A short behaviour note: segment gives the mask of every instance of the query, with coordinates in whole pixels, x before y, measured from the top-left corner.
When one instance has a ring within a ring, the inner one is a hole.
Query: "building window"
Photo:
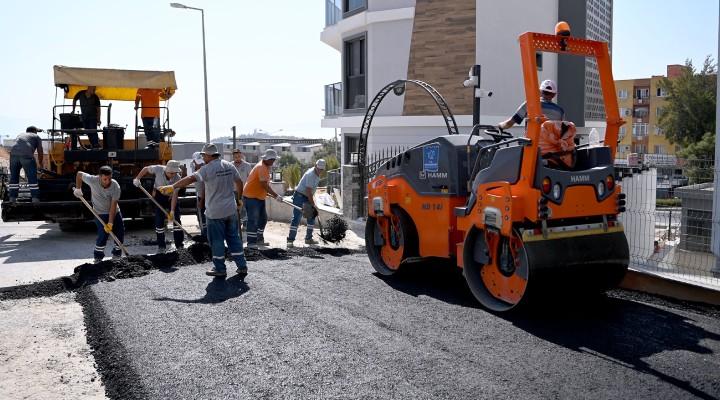
[[[619,90],[618,91],[618,98],[622,99],[626,99],[628,94],[626,89],[621,89]]]
[[[645,154],[647,151],[647,145],[635,145],[635,152],[639,154]]]
[[[538,71],[542,71],[543,69],[543,53],[541,52],[536,52],[536,67]]]
[[[344,156],[346,163],[351,164],[357,164],[358,157],[359,143],[359,137],[355,136],[345,136],[345,142],[343,147],[344,151]]]
[[[649,124],[645,123],[636,123],[634,124],[633,125],[633,136],[640,137],[647,136],[648,134],[648,130]]]
[[[620,117],[622,118],[626,117],[630,115],[630,110],[626,108],[619,108]]]
[[[627,132],[626,133],[626,128],[625,126],[621,126],[619,129],[619,139],[621,140],[625,137]]]
[[[666,92],[665,92],[664,88],[657,87],[657,97],[662,97],[666,96]]]
[[[644,89],[636,89],[635,92],[635,97],[639,99],[647,98],[649,97],[650,89],[646,89],[648,88]]]
[[[649,114],[649,108],[647,107],[637,107],[639,108],[635,108],[633,117],[634,116],[636,118],[647,118]]]
[[[345,105],[347,109],[365,109],[366,105],[365,87],[366,85],[366,38],[363,36],[345,42],[344,50],[345,62]]]
[[[664,145],[655,145],[654,148],[654,153],[657,154],[666,154],[666,150]]]
[[[349,13],[358,12],[367,8],[367,0],[344,0],[343,9],[345,14]]]
[[[657,106],[656,109],[656,116],[660,116],[662,112],[663,108],[664,107]]]
[[[657,136],[662,136],[664,135],[663,131],[658,125],[654,126],[654,134]]]
[[[675,153],[677,153],[683,150],[683,147],[681,146],[675,146]]]

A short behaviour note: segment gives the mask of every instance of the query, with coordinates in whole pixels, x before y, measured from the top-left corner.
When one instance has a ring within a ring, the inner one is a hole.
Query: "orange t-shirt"
[[[261,160],[253,167],[243,188],[243,196],[245,197],[264,200],[267,194],[261,182],[270,182],[270,170]]]
[[[160,96],[163,92],[159,89],[138,89],[137,94],[140,98],[142,105],[141,117],[144,118],[152,117],[155,118],[160,118],[160,109],[158,108],[160,103]]]

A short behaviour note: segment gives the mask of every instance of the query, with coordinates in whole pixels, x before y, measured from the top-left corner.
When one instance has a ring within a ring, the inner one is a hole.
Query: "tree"
[[[340,158],[338,153],[339,149],[339,145],[338,141],[334,139],[326,140],[322,140],[322,147],[313,153],[313,160],[322,159],[320,158],[327,160],[330,156],[334,156],[336,160]]]
[[[294,188],[298,185],[302,175],[302,172],[298,163],[294,163],[282,168],[282,173],[283,179],[286,184],[286,189],[290,188]]]
[[[276,162],[279,168],[283,169],[288,166],[293,165],[299,165],[301,164],[299,160],[293,153],[287,151],[281,153],[278,158]]]
[[[707,146],[707,142],[714,143],[716,122],[717,66],[711,58],[707,56],[700,72],[696,71],[690,59],[686,61],[686,70],[675,79],[663,78],[662,85],[665,90],[668,103],[664,108],[658,123],[670,143],[677,143],[684,147],[681,155],[692,158],[714,158],[714,146]]]

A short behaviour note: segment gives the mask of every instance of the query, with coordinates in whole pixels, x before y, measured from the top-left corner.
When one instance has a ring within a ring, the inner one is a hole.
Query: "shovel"
[[[283,197],[282,203],[290,206],[302,212],[302,216],[307,219],[311,219],[315,218],[317,223],[320,237],[325,241],[333,241],[328,239],[323,231],[323,228],[316,208],[310,205],[309,203],[305,203],[303,207],[299,207],[293,203],[286,201]]]
[[[82,202],[92,213],[98,220],[102,225],[105,228],[106,224],[92,207],[83,197],[79,197],[79,198]],[[122,251],[126,256],[129,256],[129,253],[112,231],[110,231],[109,234]]]
[[[205,243],[208,241],[201,235],[192,236],[186,229],[173,218],[169,218],[169,214],[154,198],[150,193],[149,194],[145,188],[141,185],[137,187],[158,207],[170,220],[171,220],[173,224],[177,226],[194,241],[198,243]]]

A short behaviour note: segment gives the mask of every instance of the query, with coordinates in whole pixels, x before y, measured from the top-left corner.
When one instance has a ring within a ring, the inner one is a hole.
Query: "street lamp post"
[[[186,6],[182,4],[178,3],[170,3],[170,6],[174,8],[197,10],[201,11],[202,25],[203,56],[204,78],[205,100],[205,112],[206,134],[206,143],[210,142],[209,112],[208,94],[207,75],[206,53],[205,38],[204,11],[203,9]]]

